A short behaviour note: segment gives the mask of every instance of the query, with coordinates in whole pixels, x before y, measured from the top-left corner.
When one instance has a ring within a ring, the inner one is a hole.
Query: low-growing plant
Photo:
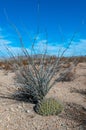
[[[47,98],[49,99],[45,99],[40,102],[36,104],[34,108],[37,113],[44,116],[55,115],[57,115],[62,112],[63,108],[63,105],[59,102],[53,98]]]

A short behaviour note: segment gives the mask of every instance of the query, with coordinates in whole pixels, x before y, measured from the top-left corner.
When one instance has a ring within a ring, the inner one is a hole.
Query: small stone
[[[10,121],[10,117],[9,116],[5,119],[8,121]]]
[[[61,124],[61,130],[67,130],[67,126],[65,124]]]
[[[18,105],[17,107],[18,109],[22,109],[22,106]]]
[[[36,116],[29,110],[25,110],[26,113],[28,113],[29,117],[34,118]]]
[[[32,111],[28,110],[25,110],[26,113],[30,113]]]
[[[12,108],[8,109],[12,112],[16,111]]]

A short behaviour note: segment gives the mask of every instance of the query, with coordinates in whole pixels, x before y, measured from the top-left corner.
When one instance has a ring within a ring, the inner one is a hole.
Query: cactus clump
[[[44,116],[54,115],[58,115],[60,112],[61,114],[61,112],[63,109],[63,107],[61,103],[60,103],[56,100],[52,98],[47,98],[49,99],[43,99],[39,104],[38,102],[34,108],[37,113]]]

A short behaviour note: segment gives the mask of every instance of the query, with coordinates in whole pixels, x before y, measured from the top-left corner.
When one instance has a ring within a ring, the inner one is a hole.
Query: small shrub
[[[64,77],[60,80],[63,82],[73,81],[75,76],[74,77],[74,73],[72,72],[69,72],[65,73],[65,76],[62,76]],[[60,76],[64,75],[62,72],[60,75]]]
[[[63,107],[59,102],[52,98],[47,98],[49,99],[45,99],[40,102],[41,103],[36,104],[36,106],[34,108],[37,113],[44,116],[54,115],[58,115],[63,109]]]

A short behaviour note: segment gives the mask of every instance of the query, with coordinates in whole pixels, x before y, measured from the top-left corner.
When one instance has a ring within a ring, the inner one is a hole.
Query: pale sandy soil
[[[86,90],[86,69],[86,63],[79,63],[76,68],[76,72],[74,81],[68,82],[62,82],[56,83],[56,84],[50,91],[47,96],[48,97],[53,97],[60,100],[64,103],[64,110],[60,115],[56,116],[52,116],[44,117],[39,115],[34,112],[33,108],[34,104],[28,103],[28,102],[12,100],[12,99],[5,98],[7,95],[13,93],[15,89],[15,86],[13,78],[14,77],[14,73],[10,72],[6,74],[4,71],[5,70],[0,70],[0,130],[86,130],[86,124],[85,126],[86,120],[86,91],[85,92],[85,94],[78,93],[81,91],[80,90]],[[78,90],[80,91],[78,92],[76,91]]]

